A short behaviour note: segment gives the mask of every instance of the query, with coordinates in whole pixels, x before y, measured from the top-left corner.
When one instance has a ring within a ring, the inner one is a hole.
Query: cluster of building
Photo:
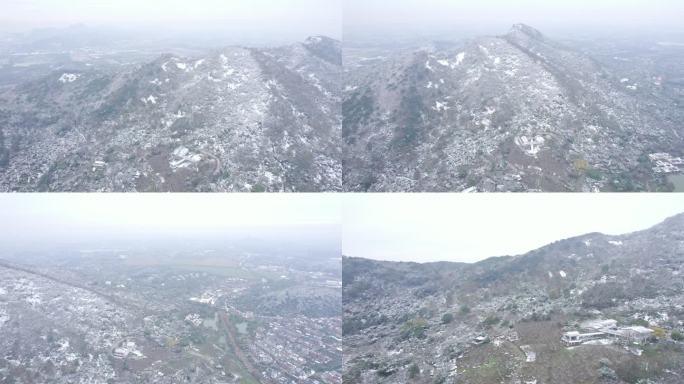
[[[629,326],[619,327],[616,320],[610,319],[606,320],[596,320],[585,322],[580,325],[580,331],[571,331],[563,333],[560,341],[567,346],[576,346],[590,341],[606,339],[622,344],[638,343],[639,344],[645,343],[653,334],[654,330],[641,326]]]
[[[680,157],[676,157],[671,155],[667,153],[655,153],[649,154],[649,158],[653,164],[653,171],[656,173],[677,173],[681,171],[680,166],[684,166],[684,160]]]
[[[342,380],[341,373],[341,335],[338,331],[341,329],[340,318],[323,318],[317,319],[301,317],[271,319],[267,327],[258,330],[254,342],[249,352],[261,370],[266,383],[289,383],[293,380],[300,383],[340,384]]]
[[[118,347],[114,348],[111,355],[115,358],[122,359],[128,358],[137,359],[141,359],[145,357],[141,351],[138,348],[135,342],[130,340],[125,340],[120,343]]]

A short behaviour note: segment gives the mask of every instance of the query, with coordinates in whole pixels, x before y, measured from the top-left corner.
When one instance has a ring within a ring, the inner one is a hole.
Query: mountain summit
[[[534,28],[525,24],[519,23],[513,25],[508,35],[514,35],[520,33],[525,35],[531,38],[539,40],[544,40],[544,36],[541,32]]]
[[[340,110],[341,72],[339,43],[329,38],[313,37],[302,44],[266,49],[231,47],[196,58],[164,55],[146,64],[107,71],[99,70],[60,70],[41,79],[17,86],[0,94],[0,191],[335,191],[341,189]]]
[[[352,191],[621,191],[662,189],[667,182],[658,169],[659,162],[679,161],[677,157],[684,148],[680,138],[684,133],[679,123],[683,117],[676,97],[671,97],[648,85],[649,77],[639,86],[587,55],[546,38],[536,29],[517,23],[508,35],[481,37],[444,48],[398,53],[348,74],[343,106],[343,136],[346,143],[344,189]]]

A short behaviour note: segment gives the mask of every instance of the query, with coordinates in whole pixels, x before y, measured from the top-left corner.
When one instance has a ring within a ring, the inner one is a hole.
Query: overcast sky
[[[380,194],[376,195],[344,195],[342,246],[344,255],[384,260],[425,262],[434,261],[450,261],[473,262],[489,257],[521,254],[558,240],[592,232],[611,234],[621,234],[648,228],[675,214],[684,212],[684,194]]]
[[[659,31],[668,28],[682,29],[682,19],[684,15],[684,1],[679,0],[469,0],[369,0],[344,0],[345,16],[345,34],[357,35],[363,32],[369,33],[389,30],[397,32],[415,31],[436,32],[461,29],[490,30],[490,34],[505,33],[513,23],[525,23],[544,31],[591,28],[598,28],[608,31],[617,28],[621,30],[636,30],[643,29]]]
[[[146,26],[179,31],[191,29],[226,29],[239,33],[243,31],[302,37],[320,34],[340,39],[342,22],[341,0],[127,0],[3,0],[0,16],[0,29],[15,31],[24,31],[35,28],[50,27],[61,27],[79,23],[97,26],[101,25],[122,27],[131,26],[137,27]]]
[[[69,237],[117,233],[125,233],[207,231],[254,228],[258,234],[259,228],[276,227],[321,227],[338,226],[340,219],[340,202],[331,195],[315,194],[306,195],[252,194],[70,194],[5,194],[0,197],[0,209],[2,219],[0,223],[0,242],[11,242],[20,239],[32,239],[36,242],[56,236]]]

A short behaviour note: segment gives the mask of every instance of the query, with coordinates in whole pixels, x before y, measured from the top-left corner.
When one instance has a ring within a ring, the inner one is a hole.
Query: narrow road
[[[78,289],[84,290],[96,295],[116,305],[126,308],[138,310],[144,309],[139,305],[127,302],[116,296],[99,291],[87,286],[70,281],[38,271],[33,270],[28,267],[22,266],[0,259],[0,267],[13,270],[18,271],[47,279],[57,283]]]

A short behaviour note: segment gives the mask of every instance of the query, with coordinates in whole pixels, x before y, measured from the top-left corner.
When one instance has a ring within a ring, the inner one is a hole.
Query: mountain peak
[[[309,45],[318,44],[334,44],[336,40],[329,37],[321,35],[316,35],[314,36],[309,36],[309,37],[305,39],[305,44]]]
[[[329,62],[340,66],[342,63],[341,47],[339,41],[325,36],[311,36],[304,41],[303,46],[313,54]]]
[[[531,38],[539,40],[544,40],[544,35],[540,31],[532,27],[522,23],[518,23],[513,25],[509,33],[509,34],[516,34],[521,33]]]

